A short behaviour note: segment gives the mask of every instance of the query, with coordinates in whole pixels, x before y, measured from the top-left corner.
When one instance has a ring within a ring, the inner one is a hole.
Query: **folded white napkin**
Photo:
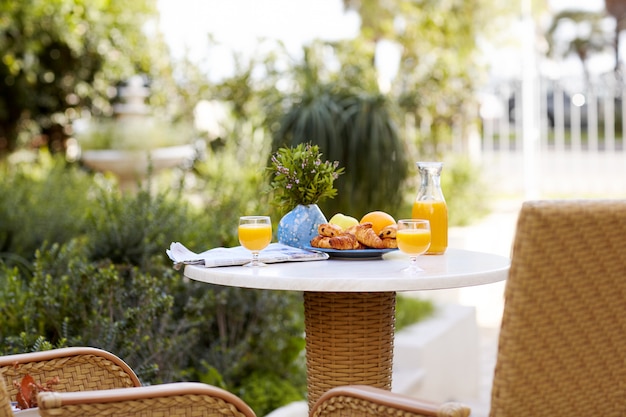
[[[240,246],[228,248],[220,247],[208,250],[201,253],[194,253],[178,242],[172,242],[169,249],[165,249],[167,254],[174,264],[174,268],[178,270],[184,265],[189,264],[198,264],[207,267],[232,266],[243,265],[251,261],[252,257],[250,251]],[[278,243],[271,243],[268,247],[260,252],[259,260],[264,263],[272,263],[298,261],[306,261],[323,260],[328,259],[328,254],[320,252],[301,249]]]

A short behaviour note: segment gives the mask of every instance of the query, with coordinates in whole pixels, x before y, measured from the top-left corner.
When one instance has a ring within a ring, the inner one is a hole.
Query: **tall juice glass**
[[[417,166],[421,177],[420,187],[412,209],[412,218],[429,220],[431,232],[431,244],[426,254],[442,254],[446,251],[448,244],[448,214],[447,205],[440,186],[440,178],[443,165],[441,162],[417,162]]]
[[[238,232],[239,241],[242,246],[252,252],[252,261],[244,266],[256,267],[265,266],[267,265],[259,261],[259,255],[260,251],[267,247],[271,241],[272,235],[271,219],[267,216],[242,216],[239,221]]]

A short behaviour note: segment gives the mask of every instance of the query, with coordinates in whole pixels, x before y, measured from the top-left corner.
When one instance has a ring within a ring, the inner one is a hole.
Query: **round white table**
[[[492,254],[449,248],[445,254],[420,256],[418,264],[425,271],[414,277],[400,271],[408,265],[408,258],[400,252],[387,253],[382,259],[368,260],[346,260],[332,259],[321,261],[280,263],[261,268],[231,267],[208,268],[190,265],[185,266],[184,275],[190,279],[218,285],[246,288],[297,291],[304,292],[308,399],[310,408],[325,391],[335,386],[363,384],[390,390],[391,384],[395,319],[395,298],[397,292],[455,288],[493,283],[507,279],[510,262],[509,258]]]

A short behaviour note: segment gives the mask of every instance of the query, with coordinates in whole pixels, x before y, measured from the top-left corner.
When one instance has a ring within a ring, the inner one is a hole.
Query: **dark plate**
[[[312,247],[309,246],[304,249],[327,253],[330,258],[339,259],[358,259],[362,260],[371,259],[377,259],[382,258],[383,254],[398,250],[396,249],[373,249],[351,250],[341,250],[331,249]]]

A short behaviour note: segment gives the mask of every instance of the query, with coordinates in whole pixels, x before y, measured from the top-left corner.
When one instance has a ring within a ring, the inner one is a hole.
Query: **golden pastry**
[[[379,234],[380,239],[391,238],[396,238],[397,230],[397,224],[393,224],[383,228]]]
[[[395,238],[383,238],[382,240],[383,244],[383,248],[388,249],[396,249],[398,248],[397,241]]]
[[[359,248],[359,243],[355,235],[345,233],[341,235],[330,238],[329,242],[331,247],[334,249],[343,250],[350,250]]]
[[[318,235],[313,238],[310,242],[311,246],[314,247],[320,248],[333,249],[332,248],[329,241],[332,238]]]
[[[359,242],[368,247],[378,249],[384,249],[384,243],[382,239],[376,234],[372,228],[372,223],[366,222],[356,227],[356,237]]]
[[[329,237],[334,237],[343,234],[343,230],[340,226],[328,223],[323,223],[325,224],[320,224],[318,227],[318,232],[320,236]]]

